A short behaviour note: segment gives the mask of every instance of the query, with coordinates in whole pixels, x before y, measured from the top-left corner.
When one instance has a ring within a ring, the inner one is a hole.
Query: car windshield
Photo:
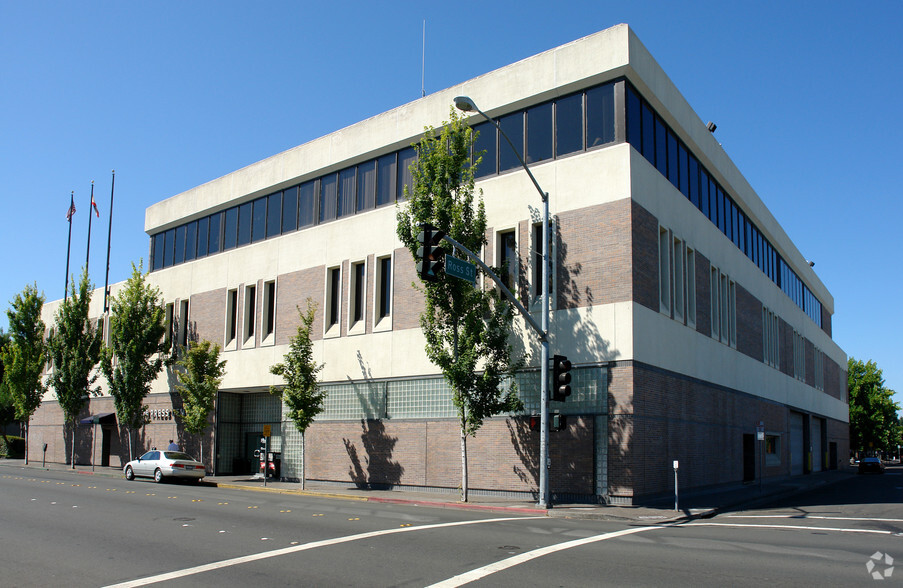
[[[167,451],[163,453],[167,459],[176,460],[185,460],[194,461],[194,458],[187,454],[182,452],[177,452]]]

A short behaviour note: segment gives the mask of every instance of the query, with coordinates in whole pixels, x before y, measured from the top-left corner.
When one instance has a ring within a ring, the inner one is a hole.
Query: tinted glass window
[[[197,250],[197,221],[193,221],[186,225],[185,261],[189,261],[195,258]]]
[[[266,237],[267,202],[267,198],[259,198],[253,202],[252,215],[252,241],[256,242],[262,240]]]
[[[270,195],[267,199],[267,215],[266,232],[267,238],[281,234],[282,191]]]
[[[253,203],[248,202],[239,206],[238,217],[238,224],[237,245],[242,246],[250,243],[251,233],[252,210]]]
[[[679,174],[678,143],[674,134],[669,131],[668,134],[668,179],[677,189],[679,186]]]
[[[583,94],[577,94],[557,100],[555,106],[555,143],[557,156],[579,151],[583,149]]]
[[[171,229],[165,232],[165,244],[164,263],[164,267],[169,267],[173,265],[174,253],[175,229]]]
[[[301,228],[314,225],[316,217],[316,208],[318,193],[317,181],[310,181],[299,186],[299,202],[298,227]]]
[[[655,163],[656,167],[661,174],[667,177],[667,127],[659,117],[655,117],[655,147],[656,151],[655,158]]]
[[[649,162],[655,165],[655,116],[648,104],[644,102],[642,106],[642,153]]]
[[[356,196],[356,166],[339,171],[339,181],[337,197],[337,217],[342,217],[354,214],[355,210]]]
[[[221,235],[222,213],[215,213],[209,217],[208,254],[218,253],[221,249],[222,240]]]
[[[495,174],[497,170],[497,132],[494,126],[487,122],[476,125],[472,127],[477,136],[473,145],[475,161],[481,154],[482,158],[476,170],[475,175],[477,178]]]
[[[523,113],[519,112],[499,118],[498,122],[500,127],[510,140],[515,148],[519,150],[516,155],[510,144],[503,138],[500,140],[499,159],[499,170],[500,172],[520,167],[519,156],[523,152],[524,144]]]
[[[718,226],[718,216],[717,193],[716,183],[710,177],[709,182],[709,218],[714,225]]]
[[[699,194],[699,180],[698,176],[699,168],[696,158],[691,155],[689,159],[689,186],[691,203],[698,208],[700,203]]]
[[[173,263],[178,264],[184,262],[185,242],[185,225],[175,228],[174,256]]]
[[[688,155],[685,147],[681,144],[679,144],[679,164],[680,186],[680,190],[685,196],[689,198],[689,185],[688,162]]]
[[[203,257],[207,255],[208,247],[209,217],[205,217],[198,220],[197,239],[197,257]]]
[[[416,152],[413,147],[409,147],[402,150],[398,154],[398,169],[397,200],[404,200],[404,186],[412,186],[412,174],[409,168],[414,162],[416,158]]]
[[[551,159],[553,155],[553,107],[551,102],[528,109],[527,114],[527,147],[525,160],[529,163]]]
[[[709,215],[709,181],[708,174],[701,169],[700,172],[700,210],[707,218]]]
[[[281,232],[286,233],[296,230],[298,225],[298,187],[294,186],[284,191],[282,203],[282,215]]]
[[[164,257],[165,233],[157,233],[153,239],[153,269],[158,270],[164,268]]]
[[[726,236],[730,237],[729,232],[729,226],[727,222],[728,214],[726,208],[727,204],[724,192],[719,186],[717,190],[718,210],[718,225],[721,230]]]
[[[377,164],[377,185],[376,206],[381,206],[394,202],[396,190],[396,154],[392,153],[379,158]]]
[[[377,164],[376,160],[371,160],[358,166],[358,178],[356,208],[359,211],[369,210],[375,208],[377,168]]]
[[[320,223],[325,222],[336,218],[336,199],[338,187],[338,182],[336,173],[320,178],[319,221]]]
[[[586,92],[586,143],[588,148],[613,142],[615,138],[615,129],[614,84],[607,84],[602,86],[591,89]]]
[[[626,108],[627,130],[627,141],[639,151],[641,147],[641,104],[639,98],[629,85],[626,90]],[[588,119],[590,118],[589,113],[591,112],[588,108]]]
[[[237,242],[238,216],[238,206],[225,210],[225,215],[223,231],[223,250],[228,250],[235,247]]]

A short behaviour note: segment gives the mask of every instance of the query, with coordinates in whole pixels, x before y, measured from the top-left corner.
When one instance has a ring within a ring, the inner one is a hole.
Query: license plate
[[[186,470],[190,470],[195,468],[195,466],[191,465],[186,465],[184,466]]]

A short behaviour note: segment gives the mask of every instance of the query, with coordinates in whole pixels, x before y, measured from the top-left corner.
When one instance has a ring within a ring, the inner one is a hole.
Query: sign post
[[[679,464],[678,460],[673,460],[674,480],[674,487],[675,511],[679,511],[678,490],[678,472]]]
[[[757,439],[760,443],[760,451],[759,486],[760,493],[762,490],[762,482],[764,474],[765,460],[765,432],[764,421],[759,421],[757,428]]]

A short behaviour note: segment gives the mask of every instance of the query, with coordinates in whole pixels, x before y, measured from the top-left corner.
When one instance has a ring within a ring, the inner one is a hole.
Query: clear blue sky
[[[835,297],[834,338],[851,357],[876,360],[898,400],[903,399],[903,342],[899,294],[903,288],[900,235],[903,125],[898,106],[903,95],[902,2],[877,0],[864,7],[856,3],[722,2],[503,2],[466,5],[424,2],[362,3],[252,2],[24,2],[0,0],[0,172],[4,218],[0,239],[0,308],[32,281],[52,300],[63,296],[69,195],[75,189],[77,211],[73,224],[72,273],[85,262],[90,180],[102,215],[93,222],[90,268],[94,284],[103,286],[111,169],[116,170],[111,283],[128,278],[131,262],[148,256],[148,239],[143,231],[146,206],[269,156],[420,97],[422,22],[426,20],[425,89],[428,94],[621,22],[629,23],[703,120],[718,123],[717,138]],[[3,311],[0,328],[8,327]]]

